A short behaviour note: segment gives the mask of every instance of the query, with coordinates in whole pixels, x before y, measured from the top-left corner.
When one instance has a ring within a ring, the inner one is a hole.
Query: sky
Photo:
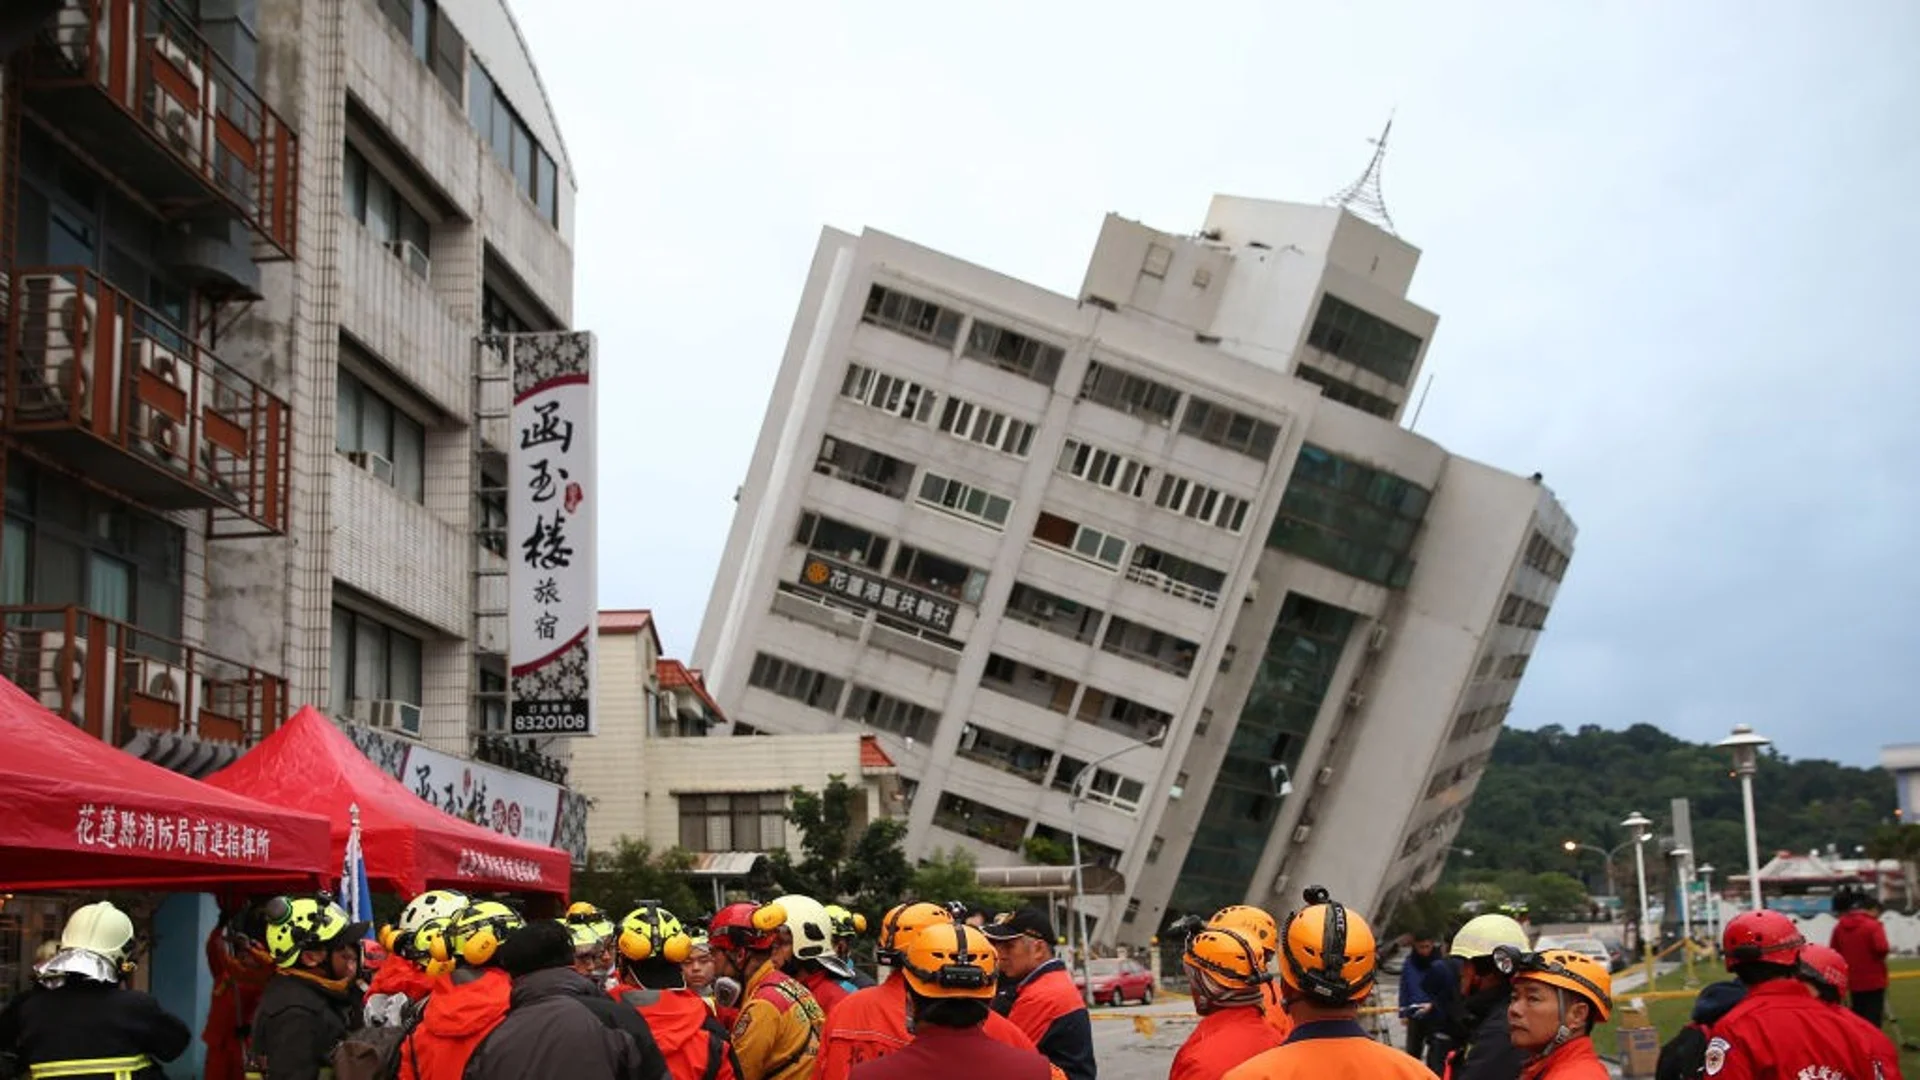
[[[653,608],[669,652],[690,653],[820,228],[876,228],[1071,295],[1107,211],[1180,233],[1196,229],[1214,192],[1318,203],[1361,173],[1384,121],[1395,119],[1382,186],[1399,234],[1424,251],[1410,299],[1441,314],[1425,367],[1435,377],[1418,429],[1462,455],[1545,477],[1580,525],[1576,554],[1509,721],[1522,726],[1651,723],[1689,739],[1715,740],[1745,721],[1791,755],[1872,764],[1882,743],[1920,739],[1911,683],[1920,670],[1920,423],[1920,199],[1920,7],[1900,0],[1660,4],[1163,2],[633,4],[616,0],[518,0],[516,7],[578,172],[575,321],[600,337],[601,606]]]

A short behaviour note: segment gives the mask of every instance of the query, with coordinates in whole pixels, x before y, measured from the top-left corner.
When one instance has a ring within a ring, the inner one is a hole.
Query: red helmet
[[[1838,994],[1847,994],[1850,978],[1848,965],[1841,953],[1829,947],[1815,944],[1806,944],[1800,952],[1800,961],[1803,968],[1817,982]]]
[[[1728,922],[1723,933],[1722,947],[1727,968],[1730,972],[1745,964],[1760,963],[1794,966],[1799,961],[1805,941],[1795,924],[1787,915],[1771,910],[1741,913]]]
[[[771,951],[779,940],[775,931],[779,923],[763,928],[756,920],[756,914],[762,907],[749,901],[725,905],[713,915],[708,927],[708,938],[714,947],[744,949],[752,951]]]

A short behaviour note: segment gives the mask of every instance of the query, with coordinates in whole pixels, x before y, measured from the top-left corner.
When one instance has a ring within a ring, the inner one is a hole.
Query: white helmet
[[[819,960],[836,955],[833,946],[832,921],[824,906],[812,898],[796,895],[777,897],[768,907],[778,906],[784,914],[784,918],[779,925],[790,934],[794,957],[803,960]]]
[[[428,921],[441,918],[451,918],[469,905],[470,901],[465,895],[456,891],[443,889],[426,891],[410,901],[401,914],[397,927],[405,935],[413,935]]]
[[[79,907],[69,919],[63,931],[60,942],[61,950],[83,950],[104,957],[117,964],[125,961],[135,935],[131,919],[111,903],[103,901]]]
[[[1510,917],[1498,914],[1485,914],[1477,917],[1464,924],[1453,939],[1450,951],[1452,955],[1465,959],[1491,956],[1496,948],[1506,946],[1525,952],[1529,947],[1527,934],[1518,922]]]

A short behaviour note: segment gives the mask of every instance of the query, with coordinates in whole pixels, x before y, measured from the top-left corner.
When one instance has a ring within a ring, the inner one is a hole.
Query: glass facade
[[[1408,383],[1421,346],[1420,338],[1331,295],[1324,295],[1308,337],[1308,345],[1347,361],[1401,386]]]
[[[1415,565],[1409,554],[1431,495],[1427,489],[1387,472],[1341,457],[1310,443],[1302,447],[1268,539],[1268,546],[1300,556],[1361,579],[1396,588],[1405,587]]]
[[[1295,769],[1322,705],[1356,616],[1351,612],[1292,593],[1283,604],[1186,857],[1167,915],[1170,920],[1185,912],[1207,913],[1244,900],[1254,867],[1266,845],[1280,807],[1274,765]]]

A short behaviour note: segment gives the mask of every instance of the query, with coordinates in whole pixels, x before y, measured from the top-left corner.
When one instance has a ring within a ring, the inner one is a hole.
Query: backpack
[[[330,1063],[334,1080],[399,1080],[402,1049],[423,1016],[425,999],[406,1005],[401,1023],[381,1026],[363,1026],[348,1033],[330,1054]]]
[[[1694,1080],[1704,1075],[1706,1050],[1708,1046],[1708,1030],[1706,1026],[1690,1022],[1660,1049],[1655,1075],[1658,1080]]]

